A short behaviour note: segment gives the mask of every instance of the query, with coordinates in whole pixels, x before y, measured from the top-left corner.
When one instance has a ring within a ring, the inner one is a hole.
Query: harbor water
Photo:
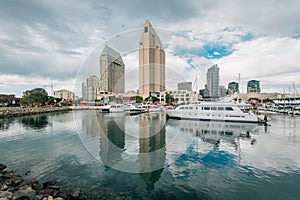
[[[271,121],[268,126],[248,123],[234,123],[191,121],[187,120],[166,120],[165,113],[147,113],[131,116],[120,113],[101,113],[96,110],[80,110],[66,113],[52,113],[0,119],[0,162],[4,163],[26,179],[36,179],[42,182],[55,179],[62,188],[70,188],[79,185],[82,193],[89,199],[97,199],[102,188],[137,199],[300,199],[300,116],[280,115],[273,115]]]

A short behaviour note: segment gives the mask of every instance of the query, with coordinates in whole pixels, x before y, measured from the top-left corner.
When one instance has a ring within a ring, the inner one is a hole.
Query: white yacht
[[[114,104],[110,105],[106,105],[101,107],[102,112],[116,113],[117,112],[124,112],[125,110],[124,105],[122,104]]]
[[[146,112],[146,111],[142,106],[142,105],[137,104],[133,105],[131,104],[127,104],[125,107],[125,112],[129,114],[130,115],[135,115],[140,114]]]
[[[159,105],[149,104],[143,104],[142,107],[146,112],[159,112],[163,111],[162,107],[158,106]]]
[[[175,109],[167,110],[167,117],[174,119],[183,119],[181,120],[187,119],[192,120],[215,121],[238,122],[257,123],[264,122],[258,116],[253,113],[249,112],[244,112],[239,108],[240,104],[231,103],[215,102],[202,102],[198,101],[196,102],[191,102],[187,104],[177,106]]]

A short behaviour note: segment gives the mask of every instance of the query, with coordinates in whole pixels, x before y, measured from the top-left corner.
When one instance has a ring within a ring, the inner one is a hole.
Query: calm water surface
[[[300,116],[272,116],[271,126],[260,126],[255,124],[185,121],[170,120],[166,121],[164,113],[156,113],[133,116],[124,116],[120,114],[102,114],[96,111],[77,111],[73,112],[28,116],[12,119],[0,119],[0,162],[6,163],[10,169],[16,169],[17,173],[28,179],[37,179],[41,181],[57,180],[59,185],[65,188],[73,187],[78,184],[89,199],[97,199],[98,188],[109,188],[118,193],[123,192],[131,196],[135,199],[263,199],[300,199]]]

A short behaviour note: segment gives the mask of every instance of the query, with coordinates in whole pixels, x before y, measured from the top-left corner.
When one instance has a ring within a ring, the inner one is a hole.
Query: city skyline
[[[299,88],[300,67],[297,60],[300,53],[300,29],[296,22],[300,19],[298,13],[300,5],[298,1],[281,2],[239,1],[235,2],[227,1],[219,2],[203,1],[199,3],[192,1],[171,1],[158,2],[134,1],[129,4],[125,1],[106,2],[102,1],[77,2],[70,6],[67,2],[53,1],[49,3],[34,0],[25,2],[1,1],[0,23],[2,28],[0,32],[0,93],[22,96],[22,92],[37,87],[44,87],[49,93],[51,82],[56,90],[63,89],[74,91],[74,84],[77,84],[76,94],[80,93],[81,81],[77,81],[77,75],[83,62],[94,48],[113,38],[121,37],[129,31],[138,30],[139,34],[146,18],[155,24],[155,29],[160,37],[163,46],[166,52],[166,76],[173,77],[170,71],[174,70],[183,77],[178,80],[166,80],[166,86],[176,88],[176,82],[193,81],[195,77],[195,70],[191,70],[192,66],[204,75],[207,67],[217,63],[220,68],[220,85],[226,85],[230,82],[237,81],[239,72],[241,74],[240,91],[246,92],[247,81],[254,79],[260,81],[262,92],[283,92],[283,87],[287,91],[293,82]],[[138,49],[131,49],[135,52],[121,51],[126,47],[121,47],[120,52],[129,71],[138,67]],[[126,81],[126,90],[137,89],[137,80],[132,77],[137,76],[137,72],[133,72]],[[132,37],[131,40],[123,40],[121,46],[127,46],[131,45],[138,46],[138,37]],[[202,89],[204,81],[202,80],[197,86]],[[164,34],[167,29],[174,34],[170,35]],[[112,47],[118,49],[120,45],[116,43]],[[252,16],[257,16],[255,22]],[[90,73],[86,77],[90,75],[99,73]],[[93,67],[97,68],[98,64]]]

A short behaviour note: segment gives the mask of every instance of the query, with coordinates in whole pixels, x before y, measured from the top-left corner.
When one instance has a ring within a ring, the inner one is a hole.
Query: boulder
[[[43,189],[46,189],[50,187],[48,186],[54,186],[56,183],[56,181],[52,180],[53,181],[48,181],[43,183]]]
[[[70,193],[70,199],[78,199],[80,194],[80,189],[77,185],[77,187],[73,188],[71,192]]]
[[[7,168],[7,166],[5,164],[1,163],[0,164],[0,171],[1,171]]]
[[[2,198],[6,199],[4,198],[8,199],[12,199],[13,197],[13,193],[8,191],[0,191],[0,200]]]
[[[53,200],[65,200],[63,198],[59,197],[58,197]]]
[[[21,189],[15,192],[13,198],[13,200],[26,199],[30,200],[34,200],[35,198],[36,191],[31,188],[32,187],[28,187],[25,189]]]

